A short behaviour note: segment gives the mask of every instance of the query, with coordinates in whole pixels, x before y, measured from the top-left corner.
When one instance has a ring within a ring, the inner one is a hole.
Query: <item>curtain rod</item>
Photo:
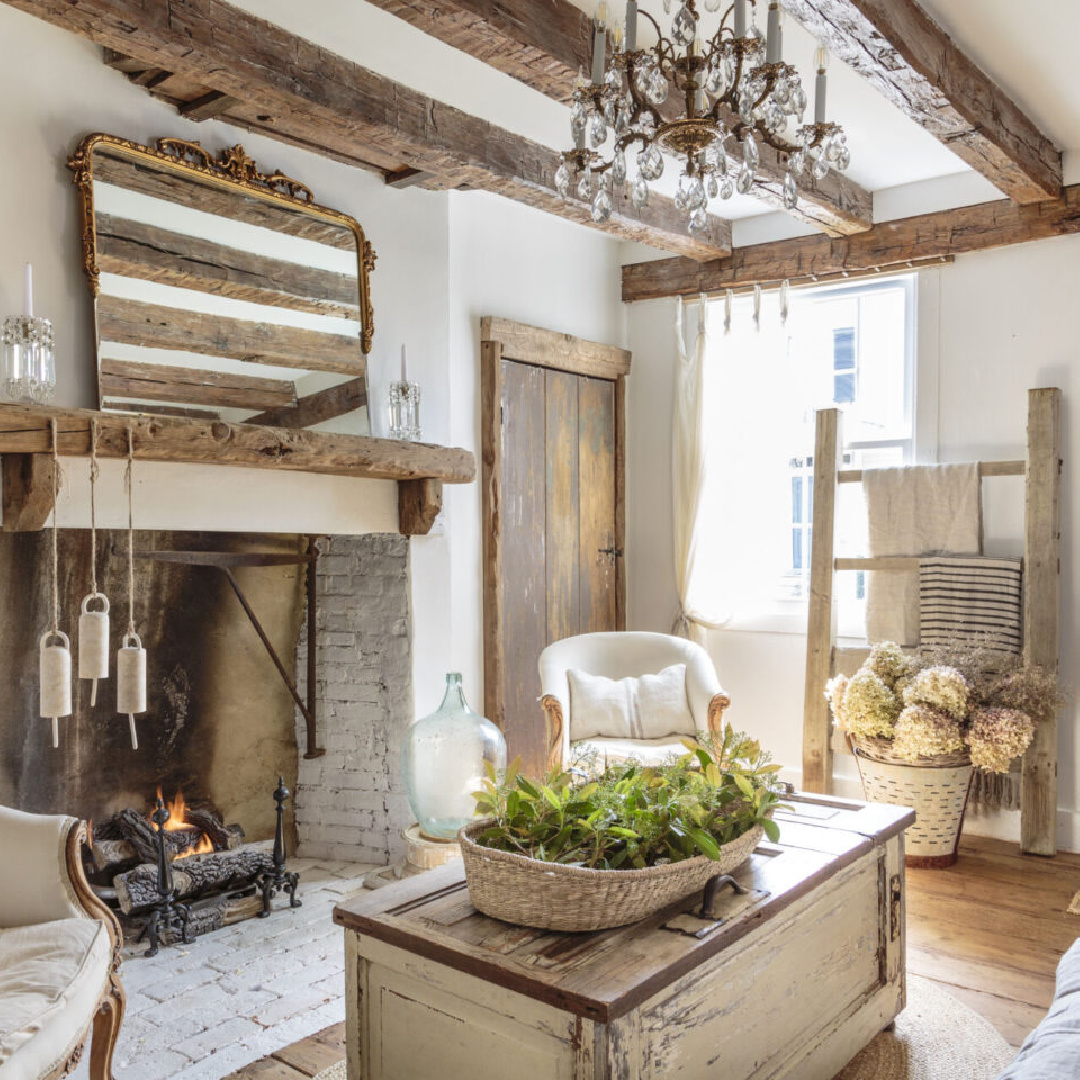
[[[945,264],[953,264],[956,256],[949,254],[881,264],[873,267],[857,270],[832,272],[827,274],[809,274],[795,275],[785,279],[771,279],[745,285],[738,285],[683,295],[684,305],[696,303],[703,294],[707,300],[721,298],[729,291],[737,296],[752,294],[758,286],[763,290],[779,289],[786,279],[790,290],[808,288],[834,283],[861,280],[882,276],[888,276],[931,268]]]

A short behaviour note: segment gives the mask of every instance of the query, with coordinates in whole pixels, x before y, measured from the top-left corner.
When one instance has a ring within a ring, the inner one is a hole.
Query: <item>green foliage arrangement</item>
[[[773,842],[779,838],[779,828],[769,815],[781,800],[781,786],[775,778],[781,766],[772,764],[757,742],[726,725],[722,742],[705,746],[686,740],[687,754],[660,767],[646,767],[633,762],[610,767],[594,779],[576,780],[568,771],[551,775],[543,782],[533,782],[520,773],[520,760],[511,763],[501,783],[492,772],[475,796],[478,813],[493,820],[476,840],[484,846],[549,862],[608,870],[641,868],[685,860],[700,855],[718,860],[721,847],[759,824]]]

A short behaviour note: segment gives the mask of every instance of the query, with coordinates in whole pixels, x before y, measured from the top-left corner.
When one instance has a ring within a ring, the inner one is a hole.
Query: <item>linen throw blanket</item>
[[[1003,652],[1019,654],[1022,647],[1021,602],[1021,560],[1017,558],[998,558],[928,557],[920,560],[920,642],[924,645],[981,646]]]
[[[925,645],[978,646],[1006,653],[1019,654],[1022,649],[1022,561],[1017,558],[928,557],[920,560],[920,601],[921,643]],[[989,810],[1018,810],[1020,806],[1020,763],[1016,760],[1010,773],[1002,775],[976,769],[969,798],[972,805],[979,805]]]
[[[981,489],[977,462],[864,470],[863,487],[867,505],[870,556],[918,556],[941,553],[976,555],[981,553]],[[870,643],[888,639],[909,647],[919,645],[920,616],[919,572],[877,571],[867,575],[867,636]]]

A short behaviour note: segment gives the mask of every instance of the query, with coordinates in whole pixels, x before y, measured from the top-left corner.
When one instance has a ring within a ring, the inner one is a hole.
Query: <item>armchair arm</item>
[[[541,706],[544,712],[545,732],[545,759],[544,766],[546,771],[561,770],[566,764],[569,758],[569,731],[565,724],[562,704],[554,695],[548,694],[541,697]]]
[[[731,698],[722,691],[715,694],[709,702],[707,718],[709,732],[714,738],[723,739],[723,717],[725,710],[731,705]]]

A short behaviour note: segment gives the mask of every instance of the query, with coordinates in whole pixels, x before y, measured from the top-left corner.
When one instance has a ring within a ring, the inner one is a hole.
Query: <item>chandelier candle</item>
[[[607,4],[602,0],[598,6],[593,26],[592,83],[598,86],[603,83],[606,57],[606,38]]]
[[[823,46],[819,46],[815,53],[814,63],[816,71],[815,90],[815,124],[824,124],[826,112],[826,99],[827,87],[826,83],[829,58],[828,50]]]
[[[627,0],[625,14],[625,52],[630,53],[636,51],[636,37],[637,5],[636,0]]]
[[[772,0],[769,6],[767,21],[767,48],[766,63],[770,65],[780,63],[782,55],[782,39],[781,16],[778,0]]]

